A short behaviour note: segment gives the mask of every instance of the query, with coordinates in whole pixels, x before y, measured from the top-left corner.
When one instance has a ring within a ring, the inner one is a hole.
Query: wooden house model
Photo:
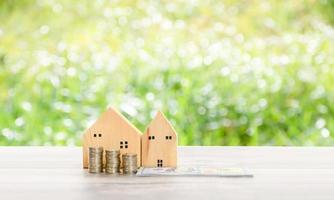
[[[137,166],[141,166],[141,132],[135,127],[120,113],[113,108],[108,108],[108,110],[103,113],[91,127],[86,130],[83,136],[83,167],[86,168],[88,167],[88,147],[102,147],[105,149],[119,149],[121,154],[128,153],[133,153],[137,154]]]
[[[150,167],[177,167],[177,134],[170,123],[163,114],[163,113],[159,111],[147,128],[145,133],[142,135],[140,131],[135,127],[120,113],[113,108],[108,108],[108,110],[102,114],[92,126],[85,131],[83,138],[83,167],[88,169],[88,147],[102,147],[105,149],[120,149],[121,154],[128,153],[133,153],[137,154],[137,166]]]
[[[154,119],[152,121],[147,128],[146,131],[142,137],[142,167],[177,167],[177,135],[175,131],[172,126],[163,114],[162,112],[158,112]]]

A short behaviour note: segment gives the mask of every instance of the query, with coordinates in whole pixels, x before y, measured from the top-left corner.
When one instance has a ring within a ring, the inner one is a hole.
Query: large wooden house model
[[[108,108],[108,110],[102,114],[98,120],[89,128],[85,132],[83,138],[83,167],[86,168],[88,167],[88,147],[102,147],[105,149],[119,149],[121,154],[128,153],[133,153],[137,154],[137,166],[141,166],[141,132],[135,127],[120,113],[113,108]]]
[[[147,128],[145,133],[142,135],[140,131],[126,119],[123,115],[113,108],[108,108],[97,120],[91,127],[86,130],[83,136],[83,167],[88,168],[89,161],[88,156],[88,147],[102,147],[105,149],[119,149],[121,154],[128,153],[132,153],[137,154],[137,166],[152,167],[177,167],[177,134],[165,116],[159,111],[156,116]]]

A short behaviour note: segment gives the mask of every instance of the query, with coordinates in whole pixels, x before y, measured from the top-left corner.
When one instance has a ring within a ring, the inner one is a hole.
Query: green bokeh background
[[[277,1],[271,0],[254,1],[250,0],[236,1],[180,0],[172,1],[98,0],[94,1],[64,0],[1,0],[0,8],[0,145],[80,145],[82,132],[110,105],[117,108],[143,132],[157,110],[162,110],[170,120],[179,134],[179,144],[187,145],[332,145],[334,126],[334,0],[312,0]]]

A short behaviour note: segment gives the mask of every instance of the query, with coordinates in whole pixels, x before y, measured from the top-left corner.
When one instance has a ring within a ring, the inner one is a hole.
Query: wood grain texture
[[[135,127],[120,113],[116,109],[112,108],[108,108],[108,110],[102,114],[92,126],[86,130],[83,136],[83,167],[86,168],[88,167],[88,147],[92,146],[94,147],[98,147],[102,146],[105,149],[120,149],[121,154],[128,153],[133,153],[137,154],[137,165],[140,166],[141,164],[141,132]]]
[[[241,166],[247,167],[254,174],[254,178],[248,178],[164,177],[116,177],[103,174],[89,174],[82,166],[82,148],[76,147],[0,147],[0,189],[1,199],[49,199],[68,199],[73,200],[80,199],[107,199],[160,200],[179,199],[186,200],[207,199],[220,200],[224,199],[243,200],[282,200],[332,200],[334,196],[334,158],[334,148],[328,147],[178,147],[178,166],[185,166],[201,165],[226,167]]]
[[[175,131],[170,123],[163,114],[160,110],[147,128],[146,131],[142,137],[142,166],[147,167],[177,167],[177,135]]]

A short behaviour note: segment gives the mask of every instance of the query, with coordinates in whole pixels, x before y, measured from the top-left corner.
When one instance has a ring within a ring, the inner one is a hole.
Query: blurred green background
[[[171,121],[179,134],[179,144],[186,145],[333,145],[334,109],[334,0],[257,1],[247,0],[238,1],[234,0],[216,1],[200,0],[152,1],[118,0],[113,1],[105,0],[0,0],[0,145],[80,145],[81,133],[110,105],[115,106],[143,132],[157,110],[162,110]]]

